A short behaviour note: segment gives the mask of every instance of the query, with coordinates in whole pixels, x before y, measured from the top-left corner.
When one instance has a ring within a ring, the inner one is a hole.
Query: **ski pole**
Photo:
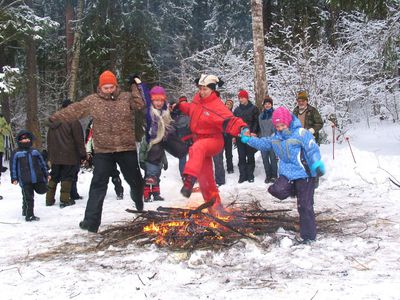
[[[352,150],[351,143],[350,145],[349,137],[347,137],[345,138],[348,143],[350,149],[354,162],[355,164],[356,162],[353,151]]]
[[[332,153],[333,157],[333,161],[335,158],[335,153],[334,155],[335,147],[335,124],[332,124],[332,143],[333,151]]]

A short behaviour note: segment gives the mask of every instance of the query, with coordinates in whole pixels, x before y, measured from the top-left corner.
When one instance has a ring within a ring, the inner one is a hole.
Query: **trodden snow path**
[[[26,223],[21,215],[21,192],[19,188],[10,184],[9,173],[3,174],[0,192],[4,197],[0,202],[0,277],[1,299],[42,299],[46,298],[65,299],[175,299],[180,296],[185,299],[267,299],[399,299],[400,272],[400,189],[389,182],[387,171],[395,178],[400,179],[400,140],[399,127],[391,124],[381,124],[368,130],[361,127],[348,133],[357,163],[354,163],[347,144],[337,144],[333,162],[331,145],[324,145],[320,148],[328,170],[315,194],[315,210],[319,218],[342,221],[342,232],[336,232],[319,234],[316,242],[308,245],[294,243],[295,233],[281,229],[272,237],[268,236],[260,237],[260,244],[244,239],[232,247],[217,252],[198,250],[191,253],[170,251],[152,246],[140,247],[134,243],[126,248],[110,247],[106,250],[84,252],[80,250],[95,246],[102,237],[79,230],[78,223],[83,217],[91,176],[90,172],[80,175],[78,190],[85,197],[74,206],[61,209],[57,206],[46,207],[44,196],[36,195],[35,212],[42,219],[38,222]],[[290,208],[297,215],[295,199],[277,200],[266,193],[261,157],[257,152],[256,161],[255,183],[237,184],[238,174],[227,174],[227,184],[219,188],[224,202],[257,200],[267,209]],[[188,201],[178,193],[181,186],[176,159],[169,157],[169,169],[162,174],[161,193],[168,200],[146,204],[145,209],[155,209],[159,206],[195,206],[201,203],[201,194],[195,193]],[[132,202],[128,199],[129,191],[125,183],[125,200],[116,200],[111,182],[104,205],[101,230],[118,223],[131,219],[133,215],[125,212],[125,208],[132,208]],[[61,249],[62,255],[51,254]]]

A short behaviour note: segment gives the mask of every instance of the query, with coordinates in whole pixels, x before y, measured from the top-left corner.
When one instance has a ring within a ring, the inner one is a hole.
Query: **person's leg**
[[[249,179],[247,178],[246,165],[246,147],[247,145],[238,140],[237,139],[236,145],[237,143],[238,157],[238,161],[239,175],[239,179],[238,183],[241,183]]]
[[[268,191],[271,195],[281,200],[283,200],[287,198],[293,194],[294,184],[290,181],[284,176],[280,176],[273,184],[269,186]]]
[[[204,162],[200,173],[199,174],[198,181],[199,185],[204,201],[207,202],[211,201],[213,198],[217,202],[213,205],[217,205],[221,203],[215,180],[214,179],[212,158],[208,156],[204,158]]]
[[[187,156],[185,156],[179,159],[179,171],[182,178],[183,174],[183,173],[187,159]]]
[[[143,192],[144,184],[141,172],[139,167],[137,155],[137,151],[128,151],[124,152],[115,153],[116,160],[119,166],[124,178],[130,187],[130,193],[131,197],[135,204],[137,210],[142,212],[143,208]]]
[[[233,164],[232,145],[232,136],[227,134],[225,134],[224,137],[224,145],[225,155],[227,167],[227,172],[229,173],[233,173],[234,171]]]
[[[254,178],[255,162],[255,156],[256,150],[253,148],[247,145],[246,146],[246,158],[247,156],[246,170],[247,180],[250,182],[254,182]]]
[[[73,200],[78,200],[83,199],[83,197],[79,195],[78,191],[77,190],[77,185],[80,168],[80,167],[79,163],[75,168],[76,169],[72,180],[71,190],[70,197]]]
[[[314,209],[313,207],[314,203],[314,199],[315,179],[311,177],[312,178],[301,179],[295,180],[295,184],[297,197],[297,203],[300,221],[300,235],[303,240],[316,240],[316,223]]]
[[[214,156],[213,157],[214,168],[215,176],[215,180],[217,185],[219,186],[225,184],[225,171],[223,161],[223,149],[222,151]]]
[[[76,174],[76,166],[74,165],[61,165],[61,175],[60,179],[61,179],[60,201],[60,208],[65,208],[63,207],[74,205],[75,201],[74,200],[70,198],[72,183],[73,180]]]
[[[118,200],[122,200],[124,195],[124,190],[122,184],[122,182],[119,175],[120,175],[120,172],[118,171],[117,164],[115,164],[112,170],[112,175],[111,173],[112,180],[111,178],[113,185],[114,183],[114,189]]]
[[[277,158],[274,151],[269,149],[268,154],[270,165],[271,175],[271,179],[274,180],[277,178]]]
[[[34,216],[34,189],[32,184],[27,184],[22,187],[23,197],[25,201],[26,207],[26,213],[25,220],[29,222],[30,221],[35,221],[40,219]]]
[[[266,177],[264,182],[269,184],[271,177],[269,170],[270,167],[269,162],[268,155],[268,151],[261,151],[261,154],[264,168]]]
[[[56,164],[53,164],[50,173],[51,179],[48,183],[48,191],[46,195],[46,206],[50,206],[54,205],[55,201],[55,197],[57,186],[60,180],[61,166]]]
[[[203,169],[203,165],[206,157],[210,157],[211,167],[211,177],[214,178],[212,167],[212,157],[221,151],[223,147],[223,137],[219,138],[209,138],[199,139],[194,142],[189,151],[189,159],[186,164],[184,172],[184,184],[181,190],[181,192],[185,197],[189,198],[191,194],[193,186],[197,178],[201,175]]]
[[[101,222],[102,211],[104,199],[106,195],[109,178],[111,174],[112,168],[115,163],[113,156],[115,154],[107,153],[97,153],[93,160],[94,168],[92,180],[90,186],[89,192],[89,196],[86,207],[84,220],[80,224],[81,229],[86,229],[92,232],[97,232]]]

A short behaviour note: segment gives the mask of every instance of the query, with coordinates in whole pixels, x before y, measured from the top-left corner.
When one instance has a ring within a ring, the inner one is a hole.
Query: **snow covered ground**
[[[75,254],[69,244],[75,244],[77,248],[94,246],[99,240],[99,235],[80,230],[78,224],[83,217],[91,175],[87,173],[80,176],[78,190],[86,199],[77,201],[77,205],[61,209],[57,206],[45,207],[45,196],[36,196],[35,214],[42,219],[38,222],[26,223],[21,215],[21,192],[19,188],[10,184],[9,173],[3,174],[0,192],[4,197],[0,202],[0,279],[1,299],[178,299],[303,299],[399,299],[400,271],[400,189],[389,182],[389,171],[393,178],[400,179],[400,125],[379,122],[368,128],[362,124],[348,133],[356,161],[354,162],[347,143],[335,145],[335,160],[332,160],[332,145],[323,145],[321,149],[327,170],[315,194],[315,210],[319,219],[343,220],[354,219],[342,223],[343,234],[327,233],[319,234],[316,242],[309,245],[293,243],[294,232],[279,230],[276,234],[278,240],[269,247],[263,247],[262,239],[269,241],[269,236],[261,237],[261,243],[243,240],[231,248],[220,251],[196,251],[190,254],[170,251],[153,246],[141,247],[134,244],[122,249],[114,247],[88,254]],[[296,215],[296,204],[294,199],[280,201],[267,194],[261,158],[258,152],[255,183],[237,184],[238,172],[227,175],[227,184],[219,188],[224,202],[229,203],[232,199],[247,200],[251,197],[260,200],[263,206],[268,209],[291,208]],[[180,182],[176,159],[169,158],[169,169],[162,174],[161,191],[167,200],[163,203],[155,202],[145,205],[145,209],[156,209],[159,205],[184,207],[201,203],[200,193],[195,193],[188,201],[179,194]],[[124,209],[132,207],[126,184],[125,200],[116,200],[111,182],[104,206],[101,230],[132,218]],[[57,249],[64,244],[66,253],[61,258],[35,259],[35,255]]]

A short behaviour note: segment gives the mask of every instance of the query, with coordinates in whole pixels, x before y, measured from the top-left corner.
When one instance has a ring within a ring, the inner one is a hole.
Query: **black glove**
[[[166,171],[168,168],[168,162],[164,162],[163,165],[163,169]]]
[[[140,76],[136,73],[133,73],[129,75],[127,80],[130,86],[133,84],[140,84],[141,82]]]

